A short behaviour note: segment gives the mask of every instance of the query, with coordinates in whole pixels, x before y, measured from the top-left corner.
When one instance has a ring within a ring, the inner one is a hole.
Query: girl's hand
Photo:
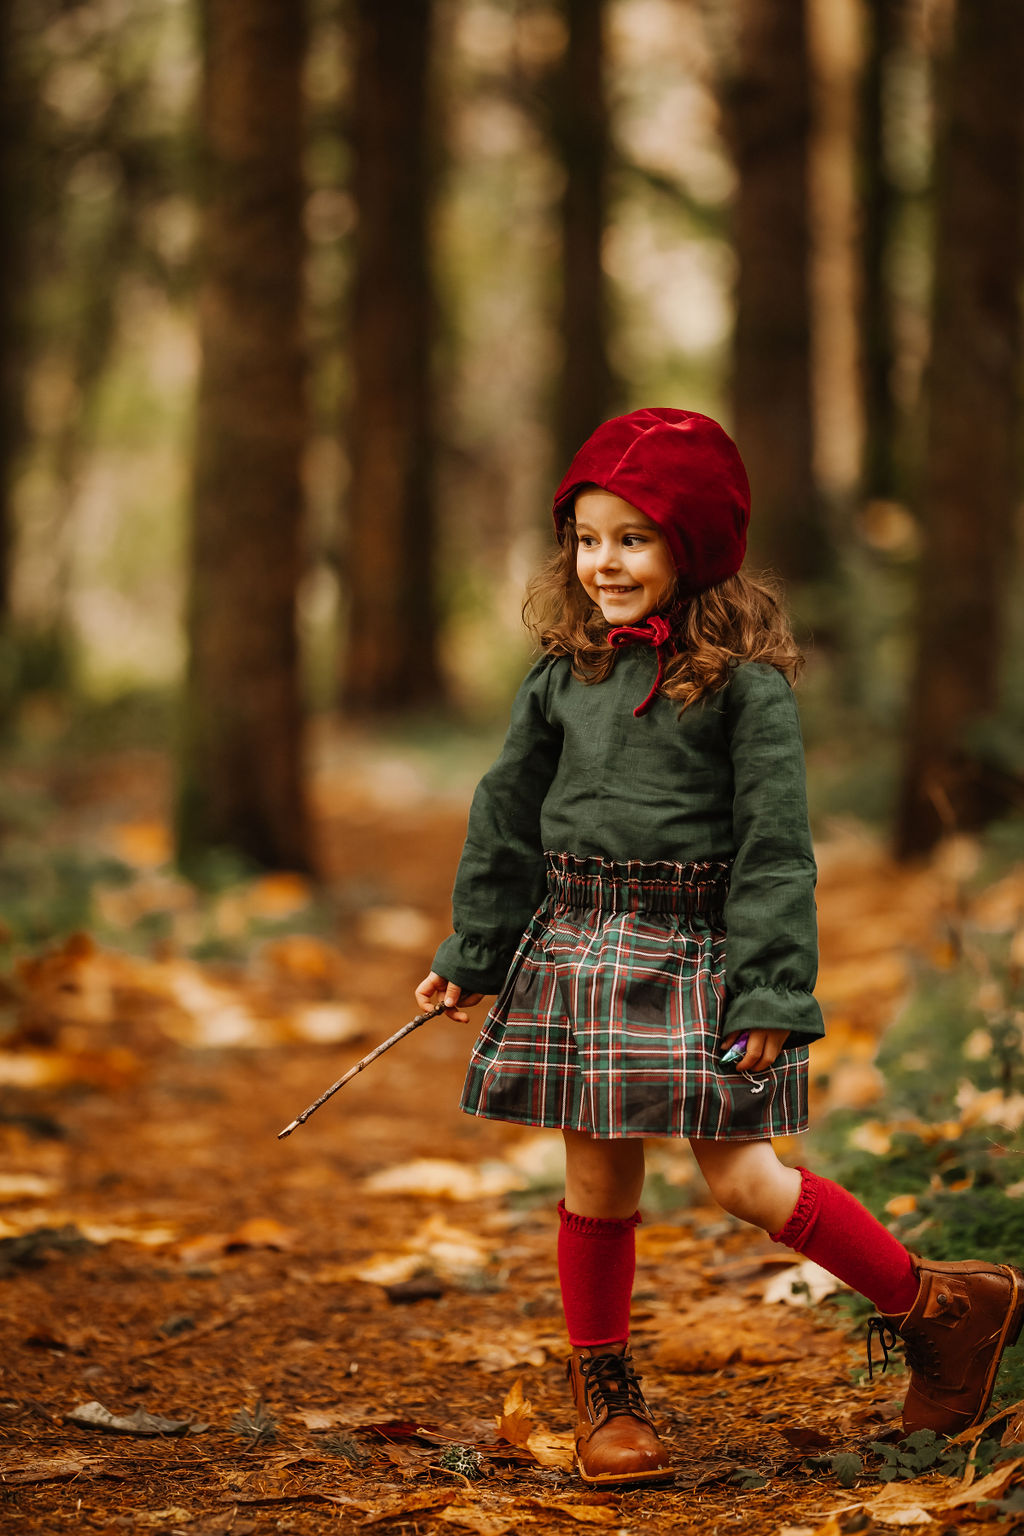
[[[762,1072],[771,1067],[779,1053],[789,1033],[785,1028],[777,1030],[750,1030],[745,1055],[733,1065],[736,1071],[751,1073]],[[739,1036],[740,1031],[733,1031],[721,1041],[720,1055],[726,1051]]]
[[[415,988],[415,998],[422,1012],[428,1012],[444,1000],[447,1016],[458,1022],[469,1022],[469,1016],[463,1009],[479,1003],[483,994],[463,994],[460,986],[432,972]]]

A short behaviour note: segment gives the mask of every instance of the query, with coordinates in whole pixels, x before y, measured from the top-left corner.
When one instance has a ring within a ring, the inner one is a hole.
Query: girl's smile
[[[615,494],[595,488],[578,493],[575,504],[575,523],[577,539],[576,571],[583,588],[610,625],[634,624],[662,606],[672,593],[676,573],[667,543],[654,521]]]

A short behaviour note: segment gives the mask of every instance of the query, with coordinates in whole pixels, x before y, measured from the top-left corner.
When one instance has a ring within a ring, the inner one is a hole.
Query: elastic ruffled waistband
[[[728,890],[730,864],[726,861],[653,862],[633,861],[619,862],[595,856],[583,856],[547,851],[546,855],[548,894],[556,906],[589,910],[676,913],[710,917],[721,913]]]

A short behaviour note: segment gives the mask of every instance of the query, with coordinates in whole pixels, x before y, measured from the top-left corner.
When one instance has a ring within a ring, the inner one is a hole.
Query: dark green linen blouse
[[[476,788],[453,894],[454,933],[437,951],[432,968],[467,992],[495,993],[500,989],[526,923],[546,895],[544,849],[623,862],[729,860],[732,866],[725,912],[727,1011],[723,1031],[788,1028],[792,1045],[824,1034],[820,1009],[812,994],[817,970],[814,860],[807,814],[803,750],[796,704],[790,684],[774,667],[757,663],[739,665],[724,690],[679,715],[679,705],[659,694],[645,716],[632,715],[654,681],[655,656],[646,646],[621,648],[608,680],[588,686],[573,678],[569,659],[544,657],[533,666],[517,694],[501,755]]]

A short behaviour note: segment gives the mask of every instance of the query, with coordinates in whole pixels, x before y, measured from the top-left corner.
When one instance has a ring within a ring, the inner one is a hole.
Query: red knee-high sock
[[[581,1216],[567,1211],[563,1200],[559,1203],[558,1272],[569,1339],[573,1347],[593,1347],[627,1341],[629,1334],[629,1312],[635,1269],[635,1228],[641,1220],[638,1212],[626,1219],[606,1219]]]
[[[918,1284],[909,1253],[850,1193],[831,1181],[801,1167],[802,1185],[797,1205],[782,1231],[772,1234],[772,1240],[794,1248],[872,1301],[881,1313],[892,1315],[909,1312],[917,1296]]]

